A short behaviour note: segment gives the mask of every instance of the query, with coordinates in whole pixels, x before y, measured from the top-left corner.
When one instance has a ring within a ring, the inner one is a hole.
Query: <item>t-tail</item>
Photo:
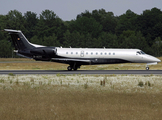
[[[15,50],[14,50],[17,54],[18,55],[23,57],[32,58],[36,60],[42,60],[47,61],[51,60],[51,58],[55,57],[56,53],[56,51],[57,51],[55,47],[48,47],[40,45],[30,43],[21,31],[19,30],[4,29],[4,31],[10,32],[8,33],[11,35],[13,46],[14,44]]]

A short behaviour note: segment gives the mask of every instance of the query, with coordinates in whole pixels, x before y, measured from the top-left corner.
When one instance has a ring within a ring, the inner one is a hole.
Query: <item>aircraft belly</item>
[[[121,59],[113,58],[115,59],[111,58],[113,59],[103,59],[99,58],[101,59],[96,59],[92,60],[92,64],[114,64],[125,63],[129,63],[130,61],[125,60]]]

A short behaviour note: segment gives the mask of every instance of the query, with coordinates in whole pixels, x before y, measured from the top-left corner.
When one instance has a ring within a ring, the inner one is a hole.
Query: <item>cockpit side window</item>
[[[141,55],[140,51],[137,51],[136,55],[139,55],[137,54]]]

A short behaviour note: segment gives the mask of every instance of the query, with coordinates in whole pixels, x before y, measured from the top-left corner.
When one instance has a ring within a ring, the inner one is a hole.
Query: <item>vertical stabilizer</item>
[[[4,29],[5,31],[9,32],[10,36],[11,34],[12,41],[14,45],[16,50],[26,50],[35,48],[34,44],[31,44],[23,34],[20,30],[16,30]]]

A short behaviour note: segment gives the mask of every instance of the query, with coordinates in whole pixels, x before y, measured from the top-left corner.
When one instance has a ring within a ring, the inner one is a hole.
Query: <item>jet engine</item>
[[[38,60],[48,61],[52,59],[50,58],[54,58],[55,57],[57,53],[57,49],[54,47],[39,47],[41,48],[37,48],[30,50],[30,52],[33,56],[33,59]]]

